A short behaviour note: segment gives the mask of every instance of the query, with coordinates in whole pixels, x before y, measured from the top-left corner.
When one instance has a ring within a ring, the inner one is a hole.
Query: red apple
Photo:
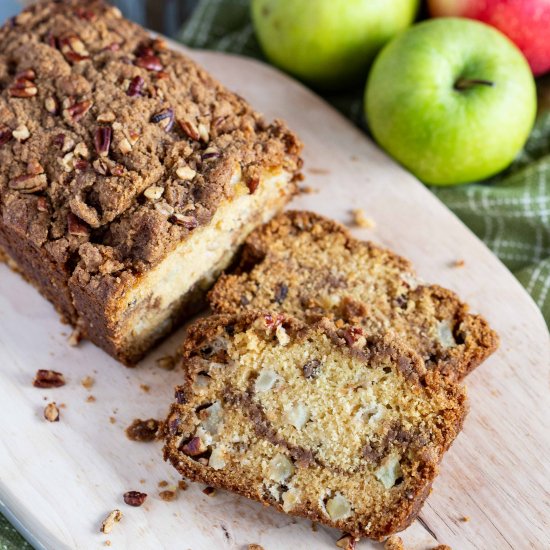
[[[535,75],[540,75],[550,70],[550,0],[428,0],[431,15],[435,17],[447,16],[464,17],[479,20],[495,27],[509,37],[520,49],[527,59]]]

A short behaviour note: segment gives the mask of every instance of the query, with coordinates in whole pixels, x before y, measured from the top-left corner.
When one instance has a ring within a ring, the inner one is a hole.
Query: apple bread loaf
[[[100,1],[60,0],[34,4],[0,28],[0,247],[13,265],[51,301],[67,321],[80,328],[82,334],[125,363],[132,364],[177,323],[196,310],[220,271],[225,268],[248,233],[280,210],[295,192],[295,178],[299,169],[301,144],[281,121],[268,123],[241,98],[223,87],[190,59],[168,48],[164,40],[151,38],[146,30],[122,18],[120,11]]]
[[[461,379],[492,353],[498,345],[497,336],[481,316],[468,313],[468,307],[452,292],[436,285],[428,285],[418,280],[410,263],[392,252],[353,238],[345,228],[337,223],[313,213],[293,211],[281,214],[269,223],[253,232],[247,239],[234,272],[222,276],[209,294],[209,301],[215,313],[232,313],[249,309],[269,310],[290,314],[301,319],[313,319],[328,316],[336,321],[360,325],[369,333],[388,333],[400,338],[423,358],[428,369],[436,368],[446,376]]]
[[[438,371],[427,371],[419,355],[388,337],[365,337],[360,327],[339,329],[327,319],[309,325],[282,314],[247,312],[237,315],[215,315],[198,321],[190,329],[181,351],[186,382],[178,388],[165,426],[166,438],[164,455],[184,477],[233,491],[287,513],[330,525],[359,537],[382,538],[405,528],[416,517],[437,473],[440,459],[460,431],[466,411],[464,388],[443,378]]]

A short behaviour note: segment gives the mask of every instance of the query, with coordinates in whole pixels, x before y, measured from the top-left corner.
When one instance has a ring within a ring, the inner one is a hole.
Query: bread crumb
[[[165,490],[160,492],[159,493],[159,497],[163,500],[167,502],[173,501],[177,499],[177,495],[176,491],[170,490]]]
[[[451,550],[453,549],[449,546],[444,544],[442,544],[432,549],[435,550]]]
[[[264,549],[261,545],[255,544],[249,544],[248,546],[248,550],[264,550]]]
[[[139,482],[141,484],[145,484],[146,482],[146,480],[144,479],[140,479]]]
[[[308,185],[304,185],[306,186],[300,186],[299,189],[299,193],[302,194],[313,194],[318,192],[318,190]]]
[[[103,521],[100,530],[103,533],[107,534],[111,532],[115,524],[121,521],[123,515],[121,511],[116,509],[109,513],[109,514]]]
[[[356,544],[359,539],[358,539],[347,533],[345,533],[336,541],[336,546],[344,550],[356,550]]]
[[[188,487],[188,486],[185,480],[180,480],[178,483],[178,488],[183,491],[187,489]]]
[[[468,522],[470,521],[470,517],[468,516],[463,516],[460,520],[463,522]]]
[[[86,402],[91,403],[95,402],[96,400],[95,396],[91,395],[89,395],[86,400]]]
[[[140,384],[140,389],[146,393],[148,393],[150,390],[150,386],[146,384]]]
[[[78,346],[80,342],[82,339],[82,334],[79,328],[75,328],[71,333],[68,338],[68,342],[69,346],[74,347]]]
[[[316,175],[326,175],[330,174],[330,170],[329,169],[321,168],[310,167],[308,170],[309,173]]]
[[[363,209],[353,209],[352,212],[354,220],[355,225],[359,227],[364,228],[371,229],[376,227],[376,223],[371,218],[367,217]]]
[[[81,385],[85,388],[89,390],[92,388],[95,382],[94,378],[93,378],[90,376],[85,376],[81,381]]]
[[[317,523],[312,521],[311,524],[311,528],[313,532],[317,532],[318,530],[318,525]]]
[[[164,480],[161,480],[163,481],[158,482],[158,487],[162,487],[160,488],[166,487],[168,486],[168,482]]]
[[[401,538],[395,535],[389,537],[386,541],[384,546],[384,550],[405,550],[405,547]]]
[[[216,491],[215,488],[207,486],[202,492],[207,496],[211,496],[210,497],[214,496]]]
[[[110,540],[106,540],[105,542],[104,540],[104,545],[107,546],[111,546],[111,542]]]
[[[157,359],[156,358],[156,363],[158,367],[164,369],[162,370],[167,370],[171,371],[175,368],[176,364],[175,358],[172,356],[164,356]]]
[[[111,424],[115,424],[116,422],[116,418],[112,416],[110,418],[109,416],[109,421]]]
[[[45,408],[43,414],[45,419],[49,422],[58,422],[60,418],[60,415],[58,407],[57,407],[55,402],[50,402]]]
[[[457,268],[461,268],[465,266],[465,260],[463,259],[456,259],[451,265],[452,267]]]

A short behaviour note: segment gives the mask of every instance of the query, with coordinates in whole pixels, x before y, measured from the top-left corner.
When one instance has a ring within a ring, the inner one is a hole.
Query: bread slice
[[[249,312],[237,316],[217,315],[198,321],[191,327],[181,352],[186,377],[184,385],[178,387],[166,424],[165,456],[184,477],[238,493],[287,513],[330,525],[359,537],[380,539],[409,525],[417,514],[438,471],[439,461],[460,430],[466,411],[464,388],[443,378],[438,372],[428,372],[419,356],[390,337],[364,337],[359,327],[338,330],[328,319],[309,325],[280,314]]]
[[[315,319],[326,315],[339,322],[360,324],[369,334],[386,333],[398,337],[420,354],[429,369],[436,369],[451,378],[461,379],[497,349],[498,339],[482,316],[469,314],[467,306],[452,292],[439,286],[426,284],[418,280],[410,263],[392,252],[370,243],[354,239],[342,225],[311,212],[290,211],[282,214],[252,233],[247,239],[234,272],[221,277],[208,296],[211,306],[216,313],[232,313],[250,309],[263,309],[287,313],[302,319]]]

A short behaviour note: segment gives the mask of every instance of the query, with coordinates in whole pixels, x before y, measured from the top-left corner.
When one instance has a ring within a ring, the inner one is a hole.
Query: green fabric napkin
[[[536,125],[524,150],[506,171],[487,181],[451,188],[430,188],[434,193],[474,231],[517,277],[539,306],[548,324],[550,324],[550,109],[544,109],[540,112]],[[249,14],[249,0],[201,0],[195,12],[182,31],[180,37],[183,42],[191,47],[221,50],[259,58],[264,58],[255,37]],[[366,125],[362,113],[362,89],[338,94],[325,95],[326,99],[353,121],[366,130]],[[0,516],[0,550],[27,550],[31,548],[5,519]],[[538,84],[549,87],[547,82]]]
[[[431,191],[451,209],[501,260],[515,275],[525,287],[541,310],[546,321],[550,326],[550,109],[546,108],[540,110],[536,125],[525,148],[506,171],[486,181],[448,188],[430,187]],[[220,50],[264,59],[255,36],[249,13],[249,0],[202,0],[181,33],[180,40],[190,47]],[[362,89],[343,93],[324,96],[329,102],[366,131],[367,127],[363,117]],[[550,80],[538,82],[541,94],[550,91]],[[550,93],[547,98],[542,97],[542,103],[547,102],[546,107],[550,106]]]

